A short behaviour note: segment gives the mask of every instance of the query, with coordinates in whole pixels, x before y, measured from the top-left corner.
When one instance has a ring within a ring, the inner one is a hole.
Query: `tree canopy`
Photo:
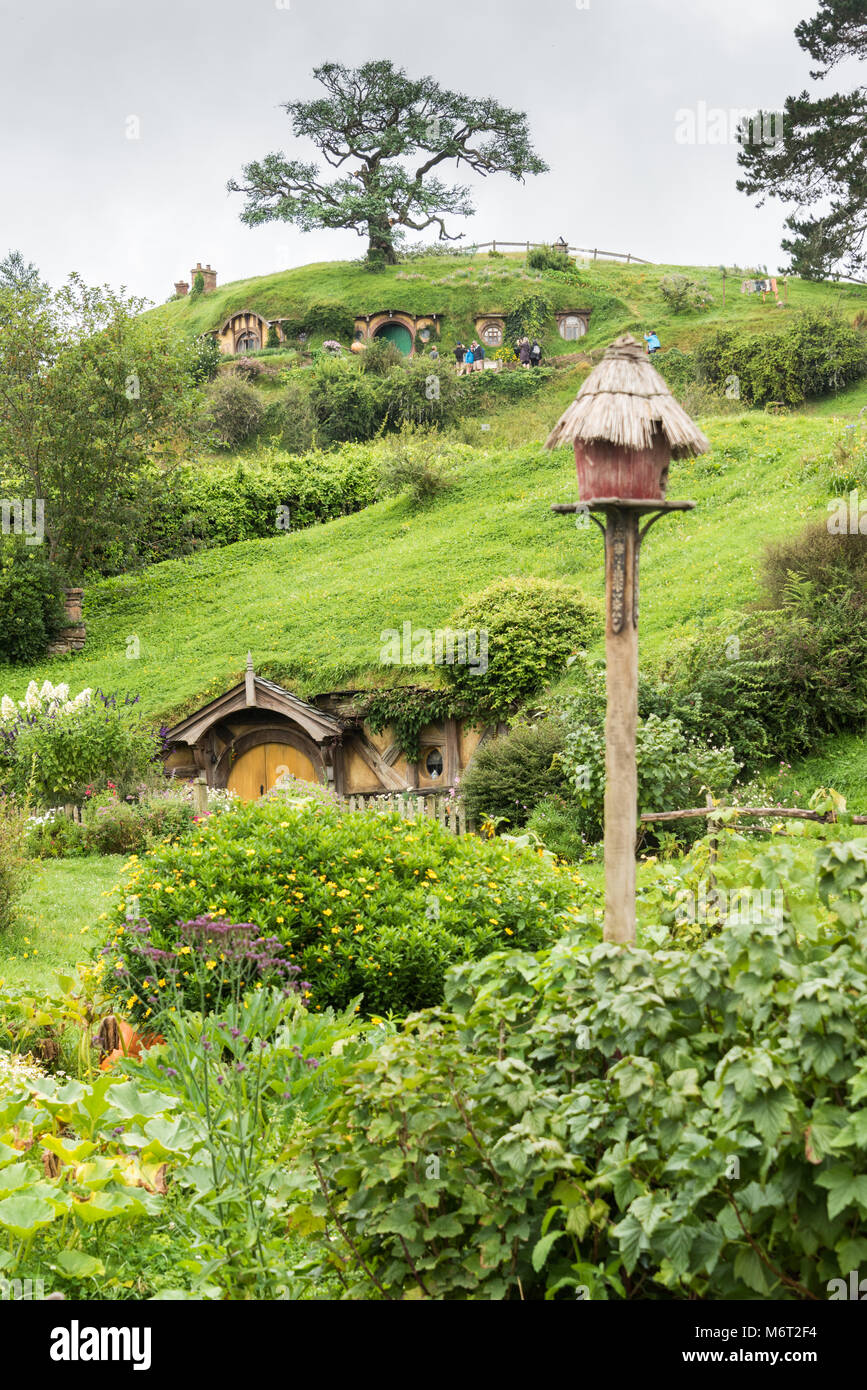
[[[353,69],[331,61],[313,69],[326,94],[315,100],[284,103],[296,137],[309,139],[339,176],[329,181],[316,163],[289,159],[282,153],[272,153],[243,167],[244,182],[229,180],[228,191],[243,193],[248,201],[240,217],[249,227],[272,221],[288,221],[307,231],[322,228],[351,228],[368,239],[368,258],[373,262],[395,263],[404,227],[420,231],[436,225],[440,241],[458,239],[446,231],[446,215],[468,216],[474,212],[469,188],[438,179],[436,171],[451,161],[478,174],[505,173],[518,181],[549,168],[531,147],[526,114],[511,109],[490,98],[475,99],[440,87],[430,76],[413,79],[387,60],[377,60]]]
[[[771,143],[751,142],[745,130],[740,139],[739,165],[746,175],[736,183],[739,190],[759,197],[759,207],[769,196],[794,205],[796,210],[785,223],[792,234],[782,240],[782,247],[790,256],[792,272],[814,280],[840,273],[856,279],[867,267],[867,253],[864,242],[867,225],[867,89],[863,87],[813,100],[806,90],[786,100],[782,122],[782,138]],[[863,0],[820,0],[818,14],[795,27],[796,39],[817,65],[810,75],[822,81],[841,60],[867,56],[867,17]],[[817,209],[811,215],[802,215],[806,209]]]

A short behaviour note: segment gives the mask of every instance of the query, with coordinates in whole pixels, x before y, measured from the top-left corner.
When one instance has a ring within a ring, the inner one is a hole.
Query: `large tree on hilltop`
[[[446,214],[469,215],[474,211],[468,187],[445,183],[433,175],[439,167],[452,161],[484,176],[501,171],[522,182],[525,175],[545,172],[548,167],[531,147],[526,116],[489,98],[476,99],[441,88],[431,77],[411,79],[389,61],[379,59],[352,70],[339,63],[325,63],[313,70],[327,94],[314,101],[284,103],[296,136],[311,139],[330,166],[343,172],[335,179],[322,178],[317,164],[288,159],[280,152],[243,166],[244,183],[231,179],[227,189],[247,195],[241,218],[249,227],[271,221],[290,221],[305,231],[321,228],[352,228],[368,239],[368,258],[394,263],[403,227],[421,231],[435,224],[441,240],[452,240],[443,223]]]
[[[805,89],[799,96],[787,98],[783,114],[781,139],[772,143],[750,142],[747,131],[740,136],[739,164],[746,174],[736,185],[743,193],[760,195],[759,207],[770,196],[795,205],[796,211],[785,222],[792,235],[782,240],[782,249],[789,253],[792,272],[813,280],[840,273],[856,278],[867,268],[864,240],[867,229],[867,89],[860,87],[846,94],[837,93],[813,101]],[[842,59],[867,57],[867,8],[864,0],[820,0],[817,16],[801,22],[794,31],[800,45],[818,65],[810,76],[821,81]],[[814,215],[798,216],[804,209],[818,207]]]

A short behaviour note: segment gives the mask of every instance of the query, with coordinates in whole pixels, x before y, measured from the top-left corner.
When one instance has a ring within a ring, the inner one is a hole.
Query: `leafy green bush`
[[[531,249],[526,258],[528,268],[544,271],[568,271],[574,268],[576,262],[566,252],[555,247],[539,246]]]
[[[867,538],[856,535],[833,535],[819,522],[791,541],[769,549],[764,564],[766,600],[779,606],[748,615],[737,633],[707,637],[673,663],[668,674],[681,700],[691,699],[696,707],[695,724],[709,736],[723,735],[731,742],[739,758],[753,767],[764,759],[808,752],[829,734],[862,730],[867,720],[867,670],[862,657],[867,644],[867,608],[864,597],[867,568]]]
[[[718,795],[732,786],[740,766],[729,746],[714,746],[688,737],[680,721],[673,717],[663,718],[653,714],[639,720],[636,737],[636,756],[638,771],[638,813],[673,810],[703,804],[706,789]],[[564,713],[566,725],[562,763],[574,797],[584,812],[578,822],[588,840],[600,840],[603,826],[605,778],[605,738],[603,725],[570,719],[568,709]]]
[[[215,381],[210,389],[205,408],[205,423],[213,432],[219,446],[226,449],[236,449],[261,427],[265,407],[260,394],[253,386],[235,375],[226,375]]]
[[[318,362],[314,371],[310,399],[311,408],[326,439],[331,442],[370,440],[382,424],[385,412],[383,390],[385,379],[362,373],[354,362],[326,357]]]
[[[380,491],[384,496],[407,493],[413,505],[418,506],[426,504],[453,486],[455,449],[424,433],[405,427],[391,441],[380,462]]]
[[[393,342],[384,338],[375,338],[367,344],[363,353],[360,358],[360,368],[363,373],[369,373],[380,376],[385,376],[396,367],[401,366],[404,360],[403,355]]]
[[[445,1009],[424,1011],[350,1072],[318,1125],[298,1142],[298,1161],[316,1196],[294,1216],[300,1229],[314,1217],[325,1225],[317,1240],[325,1262],[339,1249],[350,1297],[466,1299],[827,1299],[864,1261],[863,1115],[867,1086],[867,937],[864,896],[867,849],[863,840],[822,850],[823,892],[847,897],[853,925],[817,921],[808,911],[765,927],[729,923],[693,951],[634,949],[588,944],[575,933],[541,954],[499,953],[448,972]],[[764,884],[786,884],[792,847],[774,843],[752,872]]]
[[[239,541],[276,535],[281,530],[296,530],[362,509],[376,500],[379,480],[379,458],[369,446],[348,446],[333,452],[316,451],[292,457],[263,453],[263,461],[256,467],[239,466],[230,473],[201,467],[177,469],[173,475],[171,491],[145,520],[141,542],[142,558],[154,562],[202,548],[227,545]],[[299,423],[298,443],[302,437],[302,427]]]
[[[513,296],[507,310],[505,324],[505,338],[512,345],[522,336],[541,340],[551,319],[553,311],[553,302],[540,286],[530,292],[520,286]]]
[[[27,545],[22,537],[0,537],[0,661],[12,663],[27,663],[35,661],[44,655],[46,648],[64,625],[63,584],[60,571],[48,560],[46,545]]]
[[[563,725],[557,720],[547,720],[539,723],[518,725],[506,734],[482,744],[474,754],[461,780],[461,790],[468,816],[480,824],[485,817],[505,823],[514,828],[523,826],[540,801],[554,793],[565,791],[569,783],[559,760],[563,749]]]
[[[214,380],[223,357],[218,341],[214,336],[207,334],[195,339],[189,349],[190,367],[190,377],[193,385],[201,385]]]
[[[592,847],[585,834],[586,818],[581,807],[574,801],[563,795],[551,793],[535,805],[527,822],[527,829],[536,835],[544,846],[562,860],[580,864],[592,854]]]
[[[574,908],[576,887],[568,873],[552,869],[533,852],[453,835],[432,821],[410,822],[376,812],[340,813],[325,805],[299,808],[268,802],[241,806],[201,823],[184,843],[161,846],[135,866],[114,919],[112,943],[127,966],[125,911],[131,896],[156,948],[170,950],[177,940],[176,922],[208,913],[237,923],[252,923],[264,935],[279,938],[309,987],[313,1007],[342,1007],[362,993],[367,1012],[405,1011],[440,1000],[446,966],[513,941],[535,948],[555,938]]]
[[[491,714],[504,716],[538,692],[566,667],[568,657],[595,636],[600,622],[582,596],[568,584],[531,577],[508,577],[497,581],[465,601],[450,618],[450,628],[487,635],[487,671],[456,663],[443,668],[449,683],[465,698],[468,708],[482,709]]]
[[[867,374],[867,345],[864,336],[829,309],[802,311],[783,331],[773,334],[751,335],[724,328],[705,337],[695,349],[695,361],[700,378],[719,388],[732,389],[735,379],[740,400],[748,405],[762,405],[772,400],[798,406],[807,398],[842,389]]]
[[[692,311],[702,311],[708,309],[713,301],[712,297],[707,288],[706,282],[698,282],[680,273],[671,273],[664,276],[660,282],[660,292],[667,307],[676,314]]]

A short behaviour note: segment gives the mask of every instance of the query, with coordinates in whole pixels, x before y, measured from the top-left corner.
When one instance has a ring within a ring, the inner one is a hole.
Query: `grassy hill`
[[[444,627],[460,600],[500,576],[520,573],[570,580],[602,608],[602,555],[598,533],[550,510],[552,503],[574,499],[577,487],[571,450],[544,451],[543,440],[585,375],[576,369],[556,373],[534,396],[466,415],[449,432],[461,460],[454,487],[422,509],[399,497],[309,529],[209,550],[93,584],[86,591],[87,648],[78,656],[43,661],[28,669],[0,666],[0,691],[20,698],[30,678],[140,694],[147,713],[170,721],[239,680],[249,648],[257,669],[306,696],[333,688],[418,679],[419,671],[380,666],[380,632],[409,620],[416,627]],[[842,491],[832,456],[833,445],[867,405],[867,380],[846,391],[779,418],[755,410],[701,420],[713,450],[704,458],[672,464],[669,495],[696,499],[697,511],[668,519],[655,528],[644,553],[642,569],[642,661],[649,665],[709,627],[728,629],[758,596],[758,568],[767,543],[798,531],[808,518],[826,515],[826,500]],[[151,312],[193,334],[213,325],[235,307],[255,307],[272,316],[329,300],[368,310],[379,305],[468,315],[474,305],[490,308],[496,286],[529,289],[520,258],[430,259],[372,275],[354,263],[314,266],[227,286],[198,301],[179,300]],[[719,298],[709,313],[665,319],[658,285],[667,268],[607,264],[581,272],[601,311],[584,343],[601,346],[622,330],[655,326],[666,344],[686,348],[718,321],[771,330],[797,308],[833,303],[850,318],[867,304],[867,288],[790,282],[788,310],[739,294],[740,280],[729,280],[725,310]],[[867,803],[867,756],[856,738],[839,738],[809,765],[812,784],[830,783]],[[257,446],[205,466],[229,473],[241,461],[248,470],[271,465],[275,450]],[[718,292],[719,271],[684,268]],[[127,657],[132,636],[138,637],[138,658]]]
[[[850,319],[860,310],[867,310],[867,286],[789,280],[786,303],[778,308],[770,295],[763,305],[760,296],[740,294],[741,280],[746,273],[729,268],[724,306],[721,268],[623,264],[600,261],[579,267],[574,283],[562,276],[527,270],[523,254],[492,257],[482,252],[477,255],[426,257],[371,273],[358,262],[318,263],[224,285],[206,296],[173,300],[150,311],[151,315],[193,337],[218,327],[236,310],[253,309],[267,318],[284,317],[300,320],[321,307],[342,308],[349,317],[392,309],[415,314],[443,314],[441,343],[447,347],[473,333],[473,314],[507,310],[517,297],[543,289],[550,296],[554,310],[593,308],[589,332],[580,344],[566,344],[553,330],[544,341],[546,353],[567,352],[579,346],[591,349],[607,343],[620,332],[657,329],[664,345],[687,349],[708,329],[724,324],[754,331],[774,331],[796,310],[831,305]],[[662,278],[672,271],[706,282],[714,301],[707,312],[672,315],[659,289]]]

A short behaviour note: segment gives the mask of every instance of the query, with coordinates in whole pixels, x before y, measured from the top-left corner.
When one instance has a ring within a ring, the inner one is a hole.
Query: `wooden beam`
[[[383,786],[393,790],[406,790],[408,785],[385,761],[376,749],[367,739],[364,735],[359,735],[354,741],[353,746],[371,770],[376,774]]]

